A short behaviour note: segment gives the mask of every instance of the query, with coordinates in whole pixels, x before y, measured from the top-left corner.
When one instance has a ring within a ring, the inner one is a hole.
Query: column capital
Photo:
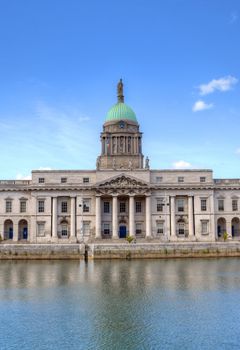
[[[135,197],[136,195],[136,193],[129,193],[128,196],[131,197]]]

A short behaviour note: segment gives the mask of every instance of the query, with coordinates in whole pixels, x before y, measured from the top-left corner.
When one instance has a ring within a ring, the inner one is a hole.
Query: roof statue
[[[137,123],[137,119],[135,114],[133,110],[127,105],[124,102],[123,88],[123,84],[122,79],[120,79],[117,85],[117,94],[118,100],[116,104],[109,110],[106,117],[105,122],[113,121],[128,120]]]
[[[123,87],[123,83],[121,78],[119,82],[118,81],[117,90],[118,102],[120,102],[124,103]]]

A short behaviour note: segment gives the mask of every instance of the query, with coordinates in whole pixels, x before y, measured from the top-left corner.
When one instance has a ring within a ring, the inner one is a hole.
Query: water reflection
[[[0,261],[0,329],[2,336],[0,340],[0,349],[17,348],[21,342],[23,349],[35,348],[44,349],[113,349],[209,349],[214,348],[231,349],[238,346],[240,339],[236,325],[240,320],[240,309],[238,305],[240,282],[240,261],[238,258],[212,259],[112,261],[91,261],[86,264],[82,261]],[[14,328],[14,337],[11,335]]]

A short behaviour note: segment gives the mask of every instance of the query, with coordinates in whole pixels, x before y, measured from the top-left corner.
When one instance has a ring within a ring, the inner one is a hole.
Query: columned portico
[[[193,239],[194,235],[194,229],[193,212],[193,198],[194,197],[190,196],[188,198],[188,214],[189,230],[189,239]]]
[[[53,238],[57,238],[58,234],[57,236],[57,197],[53,197],[52,200],[52,236]]]
[[[130,194],[132,195],[129,195],[129,235],[131,236],[135,236],[135,204],[134,194]]]
[[[112,238],[115,239],[119,238],[118,233],[118,195],[116,194],[114,194],[112,198]]]
[[[171,196],[170,202],[171,208],[171,240],[175,240],[176,238],[176,227],[175,210],[175,196]]]
[[[101,238],[101,196],[97,195],[96,196],[96,223],[95,227],[96,231],[95,237],[97,238]]]
[[[152,196],[148,195],[146,197],[146,237],[149,238],[152,236],[152,232],[151,217],[151,197]]]

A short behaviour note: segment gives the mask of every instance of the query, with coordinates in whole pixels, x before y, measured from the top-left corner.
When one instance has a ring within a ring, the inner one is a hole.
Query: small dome
[[[125,120],[129,120],[137,123],[137,119],[135,114],[133,110],[123,102],[118,102],[109,110],[106,117],[105,122],[114,121]]]

